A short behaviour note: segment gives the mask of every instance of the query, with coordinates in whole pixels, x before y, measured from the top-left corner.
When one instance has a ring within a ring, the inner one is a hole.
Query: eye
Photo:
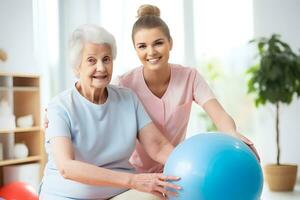
[[[145,49],[146,47],[146,45],[145,44],[144,44],[137,45],[137,48],[140,49]]]
[[[157,43],[156,41],[154,45],[157,46],[163,45],[165,43],[162,41],[157,41]]]
[[[111,59],[112,60],[110,56],[105,56],[102,60],[102,61],[104,64],[108,64],[111,63]]]
[[[89,57],[87,60],[89,64],[95,64],[96,63],[96,59],[92,57]]]

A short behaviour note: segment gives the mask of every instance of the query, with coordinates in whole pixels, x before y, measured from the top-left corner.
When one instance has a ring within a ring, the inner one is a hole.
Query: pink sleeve
[[[215,97],[215,96],[211,89],[209,87],[207,83],[204,79],[195,68],[194,73],[195,73],[193,85],[193,97],[195,102],[200,105],[203,106],[203,104],[207,102],[208,100],[216,98]]]

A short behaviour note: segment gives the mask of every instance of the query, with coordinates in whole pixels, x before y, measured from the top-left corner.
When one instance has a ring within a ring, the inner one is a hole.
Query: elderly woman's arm
[[[146,151],[152,159],[164,165],[169,155],[174,148],[174,147],[165,137],[154,124],[155,123],[149,123],[149,124],[142,128],[139,133],[138,139],[143,146]]]
[[[55,137],[50,140],[51,145],[51,149],[54,156],[54,160],[60,173],[64,178],[87,184],[94,185],[98,185],[118,187],[128,187],[130,183],[131,175],[127,173],[118,172],[99,167],[91,164],[79,161],[74,159],[74,153],[72,143],[69,138],[65,137]]]
[[[180,189],[179,187],[166,181],[171,180],[178,180],[178,177],[171,176],[167,176],[162,174],[155,173],[145,174],[133,174],[115,171],[96,166],[91,164],[79,161],[74,159],[74,153],[72,143],[69,138],[65,137],[55,137],[50,140],[51,145],[51,149],[54,157],[54,160],[60,173],[64,178],[83,183],[93,185],[106,186],[126,188],[130,188],[142,191],[151,193],[161,198],[164,198],[162,194],[172,195],[176,195],[176,193],[166,190],[166,187],[172,188],[176,190]],[[161,159],[167,159],[162,156]]]

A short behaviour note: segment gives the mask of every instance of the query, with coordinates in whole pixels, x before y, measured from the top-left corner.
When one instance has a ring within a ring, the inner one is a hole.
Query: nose
[[[148,52],[148,55],[155,55],[156,51],[154,47],[150,46],[148,48],[147,54]]]
[[[96,67],[96,71],[104,72],[106,70],[105,65],[101,62],[97,62]]]

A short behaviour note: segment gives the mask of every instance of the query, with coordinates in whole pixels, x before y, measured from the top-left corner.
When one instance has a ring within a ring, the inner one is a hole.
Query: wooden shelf
[[[15,129],[0,129],[0,134],[3,133],[8,133],[12,132],[16,133],[21,132],[30,132],[37,131],[41,131],[41,127],[37,126],[33,126],[35,127],[23,128],[19,128],[19,127]]]
[[[21,159],[12,159],[4,160],[0,161],[0,166],[4,166],[18,164],[32,162],[36,161],[40,161],[41,159],[41,157],[39,156],[29,156],[29,157]]]
[[[25,92],[34,92],[39,91],[39,87],[23,87],[19,86],[21,87],[13,87],[13,91],[18,92],[18,91]]]
[[[39,78],[39,75],[34,74],[20,73],[3,72],[0,72],[0,76],[15,77],[20,77],[25,78],[23,77],[28,78]]]
[[[17,73],[6,73],[0,71],[0,98],[6,100],[11,108],[11,110],[16,119],[23,116],[32,115],[34,123],[34,127],[22,128],[19,127],[7,129],[0,129],[0,142],[3,143],[3,157],[6,158],[11,157],[13,153],[14,144],[23,143],[27,146],[30,156],[22,159],[10,159],[0,160],[0,188],[4,182],[4,166],[7,167],[14,165],[37,163],[41,166],[39,173],[41,179],[41,177],[46,159],[44,149],[44,140],[43,127],[42,129],[41,124],[40,83],[40,78],[38,75]],[[23,182],[29,181],[24,178]]]

